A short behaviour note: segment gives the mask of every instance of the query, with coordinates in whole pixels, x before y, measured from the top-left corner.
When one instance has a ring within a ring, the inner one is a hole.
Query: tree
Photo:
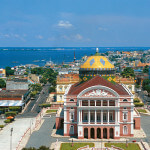
[[[54,92],[55,92],[55,87],[53,86],[49,88],[49,93]]]
[[[45,146],[41,146],[36,150],[49,150],[49,148]]]
[[[147,64],[143,69],[143,73],[149,73],[149,66]]]
[[[6,76],[13,75],[14,75],[14,70],[10,69],[12,68],[8,66],[5,68],[6,72]]]
[[[142,84],[143,90],[145,86],[150,84],[150,80],[149,79],[145,79],[145,81],[144,79]]]
[[[33,91],[30,93],[30,97],[35,97],[35,96],[37,93],[37,91]]]
[[[42,90],[42,86],[39,84],[34,84],[32,85],[31,85],[34,91],[41,91]]]
[[[25,72],[24,75],[28,75],[28,72]]]
[[[44,76],[41,80],[40,78],[40,83],[42,83],[46,84],[47,82],[47,81],[45,77]]]
[[[128,67],[126,67],[121,74],[122,76],[126,78],[135,77],[134,70],[132,68]]]
[[[33,147],[28,147],[30,148],[24,148],[21,150],[37,150],[37,149]]]
[[[0,79],[0,88],[5,88],[6,86],[6,84],[4,80],[2,79]]]

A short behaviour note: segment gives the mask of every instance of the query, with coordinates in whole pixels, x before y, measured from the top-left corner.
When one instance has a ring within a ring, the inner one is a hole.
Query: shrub
[[[12,117],[16,116],[18,112],[16,111],[8,111],[10,112],[5,112],[5,116],[7,117],[10,116],[14,116]]]
[[[3,127],[4,129],[4,125],[0,125],[1,130]]]
[[[135,107],[143,107],[144,105],[144,103],[134,103]]]
[[[10,123],[12,121],[9,119],[7,119],[3,122],[6,123]]]
[[[16,111],[21,112],[21,107],[17,106],[13,106],[9,107],[9,110],[12,111]]]
[[[37,93],[37,91],[33,91],[30,93],[30,97],[35,97]]]
[[[38,106],[46,108],[47,107],[51,107],[51,104],[41,104]]]
[[[1,108],[0,111],[2,113],[6,112],[5,111],[5,109]]]
[[[134,101],[134,103],[139,103],[141,101],[137,98],[135,98]]]

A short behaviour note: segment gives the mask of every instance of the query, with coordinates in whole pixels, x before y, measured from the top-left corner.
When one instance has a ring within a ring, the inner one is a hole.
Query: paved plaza
[[[0,131],[0,150],[10,150],[10,132],[11,128],[13,128],[12,137],[12,150],[16,150],[16,148],[21,138],[24,134],[29,127],[30,129],[30,123],[32,126],[32,123],[33,122],[36,120],[32,118],[33,119],[29,118],[20,118],[18,119],[17,119],[13,122],[4,127],[4,129]],[[30,121],[32,120],[32,122]]]
[[[35,147],[37,148],[41,146],[42,145],[44,145],[50,147],[51,144],[56,142],[56,141],[60,142],[58,141],[65,142],[70,142],[71,140],[71,139],[66,137],[62,137],[56,136],[58,137],[52,137],[51,135],[54,128],[55,122],[55,117],[53,114],[51,118],[45,118],[45,120],[43,124],[39,130],[32,133],[32,134],[26,146],[27,147]],[[147,137],[143,137],[143,141],[145,142],[149,142],[147,143],[150,144],[150,128],[149,130],[150,124],[150,116],[144,115],[142,115],[141,120],[141,125],[143,129],[146,134]],[[135,138],[129,138],[129,140],[131,143],[134,139],[135,140],[139,142],[140,142],[141,138],[138,138],[134,137]],[[89,140],[92,142],[96,141],[93,139],[94,140]],[[120,141],[115,141],[114,139],[114,142],[122,142]],[[85,142],[85,140],[80,141],[83,142]],[[107,140],[103,140],[106,142],[107,142]],[[124,140],[122,139],[122,141],[126,141]],[[79,140],[75,140],[73,141],[77,141]]]
[[[37,148],[41,146],[42,145],[46,145],[44,146],[50,147],[51,144],[57,142],[55,141],[62,142],[71,142],[71,138],[65,137],[52,137],[51,135],[55,125],[55,114],[54,114],[50,116],[52,117],[43,117],[44,121],[40,129],[32,133],[26,145],[26,147],[35,147]],[[14,122],[7,125],[4,129],[0,131],[0,150],[2,149],[9,150],[10,148],[10,132],[11,128],[13,128],[12,141],[12,150],[16,150],[17,144],[18,146],[19,141],[26,131],[32,124],[30,124],[36,120],[33,118],[17,118]],[[150,143],[150,116],[141,114],[141,125],[147,137],[144,137],[143,140],[144,142],[148,142],[149,145]],[[134,137],[135,138],[129,138],[130,143],[131,142],[135,139],[138,143],[141,139],[142,138],[138,138]],[[97,142],[94,139],[89,141],[93,142]],[[3,122],[2,118],[0,121],[1,122]],[[84,140],[81,142],[85,142]],[[74,141],[76,141],[75,139]]]

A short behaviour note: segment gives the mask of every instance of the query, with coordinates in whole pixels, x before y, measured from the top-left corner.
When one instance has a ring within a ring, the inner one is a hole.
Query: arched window
[[[123,133],[124,135],[128,134],[128,131],[127,126],[123,126]]]
[[[129,100],[125,99],[124,98],[123,102],[127,102]]]
[[[70,102],[74,102],[74,99],[70,99]]]
[[[70,127],[70,134],[74,134],[74,126],[72,124]]]
[[[62,91],[62,86],[59,86],[59,91]]]
[[[127,112],[123,113],[123,120],[127,120],[127,113],[125,113]]]

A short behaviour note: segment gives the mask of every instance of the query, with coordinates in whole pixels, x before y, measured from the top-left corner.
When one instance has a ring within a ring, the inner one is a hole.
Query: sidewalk
[[[16,150],[16,148],[20,139],[28,129],[29,127],[30,129],[31,119],[32,118],[20,118],[22,119],[18,118],[20,119],[15,119],[15,121],[5,126],[3,130],[1,131],[0,132],[0,150],[9,150],[10,148],[10,132],[11,128],[13,128],[12,137],[12,150]]]

